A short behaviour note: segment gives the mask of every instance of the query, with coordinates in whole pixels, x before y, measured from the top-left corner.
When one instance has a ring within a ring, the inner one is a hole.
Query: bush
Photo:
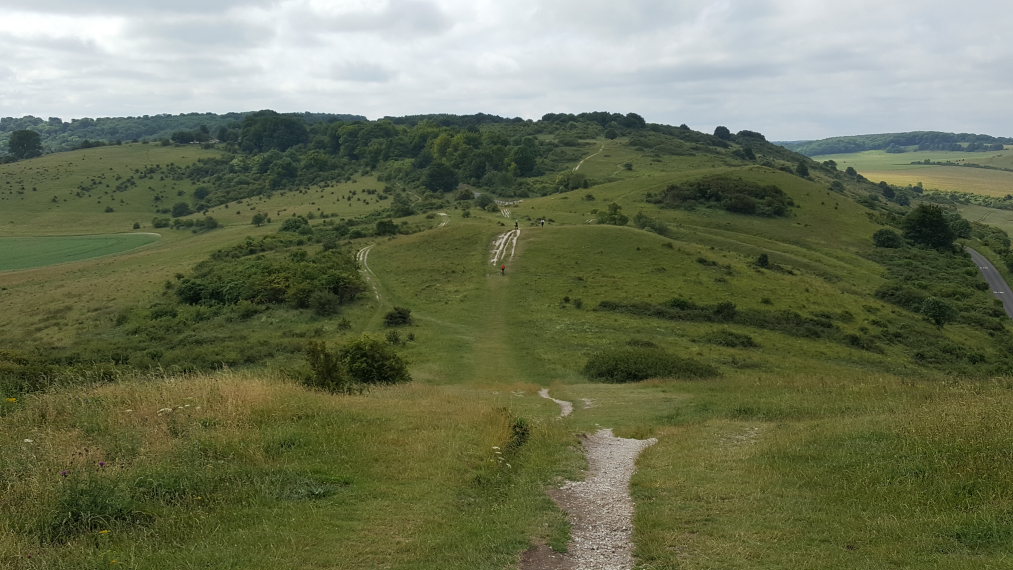
[[[385,325],[389,327],[408,325],[412,324],[411,310],[403,307],[399,307],[395,306],[392,310],[387,313],[384,318]]]
[[[721,346],[743,348],[753,348],[759,346],[751,336],[727,330],[718,330],[705,335],[701,340],[708,343]]]
[[[896,232],[892,230],[883,228],[877,231],[872,235],[873,242],[876,247],[887,248],[898,248],[903,246],[904,244],[903,238]]]
[[[614,383],[634,382],[650,378],[680,378],[685,379],[713,377],[719,374],[717,369],[707,364],[670,354],[660,349],[637,346],[625,346],[602,350],[592,355],[584,366],[583,373],[590,380]]]
[[[349,393],[355,390],[354,382],[345,369],[337,352],[328,351],[325,343],[311,341],[306,345],[305,354],[310,370],[308,374],[302,375],[299,379],[301,383],[311,388],[320,389],[335,393]]]
[[[315,291],[309,295],[308,306],[317,316],[331,316],[337,314],[340,310],[342,302],[341,298],[337,295],[329,291]]]
[[[406,364],[390,347],[383,342],[368,336],[364,336],[344,344],[338,352],[343,367],[352,380],[368,385],[401,383],[411,381]]]
[[[714,175],[687,182],[679,185],[670,185],[659,195],[649,194],[645,200],[665,208],[678,208],[691,209],[698,204],[713,204],[731,212],[771,217],[789,215],[793,200],[776,185],[761,185],[755,182],[724,175]]]

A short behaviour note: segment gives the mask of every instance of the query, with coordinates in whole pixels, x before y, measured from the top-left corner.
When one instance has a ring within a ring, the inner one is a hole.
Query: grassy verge
[[[90,389],[70,389],[4,403],[0,425],[5,451],[0,470],[9,490],[0,501],[0,563],[6,568],[76,568],[113,565],[131,568],[365,568],[501,568],[512,563],[533,536],[560,545],[566,526],[541,489],[556,477],[568,475],[579,460],[566,430],[549,418],[552,409],[526,385],[502,386],[500,390],[407,386],[375,390],[367,395],[338,397],[311,392],[276,378],[228,372],[219,374],[122,382]]]

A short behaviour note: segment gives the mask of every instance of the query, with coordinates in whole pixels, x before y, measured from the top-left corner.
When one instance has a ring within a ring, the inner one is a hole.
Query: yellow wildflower
[[[17,402],[17,398],[13,397],[9,397],[5,400],[9,403],[13,403]]]
[[[102,535],[106,534],[109,534],[110,532],[110,530],[101,530],[97,533]]]

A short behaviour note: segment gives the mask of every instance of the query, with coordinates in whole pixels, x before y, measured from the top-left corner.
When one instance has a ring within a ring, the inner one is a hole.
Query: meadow
[[[384,338],[384,313],[397,306],[410,308],[413,324],[395,330],[414,382],[345,396],[310,390],[295,381],[300,362],[288,358],[259,366],[183,374],[157,370],[124,372],[111,381],[0,396],[0,477],[11,490],[0,499],[0,565],[17,569],[102,567],[153,568],[516,568],[522,551],[537,543],[565,550],[568,522],[544,493],[584,469],[578,435],[607,425],[623,437],[659,438],[641,457],[631,488],[637,507],[634,537],[638,568],[1001,568],[1013,557],[1010,503],[1010,381],[1001,375],[964,375],[934,364],[929,348],[996,359],[1009,325],[961,320],[940,326],[875,294],[912,258],[875,256],[870,238],[888,215],[829,187],[828,173],[802,177],[787,170],[705,153],[672,156],[633,149],[623,139],[583,141],[589,187],[508,204],[510,215],[480,209],[469,201],[446,204],[445,217],[421,213],[406,219],[409,234],[344,238],[334,247],[350,255],[365,248],[376,289],[331,317],[308,317],[289,307],[230,323],[202,320],[189,325],[209,335],[229,326],[249,330],[251,342],[267,342],[292,332],[333,345],[363,333]],[[171,284],[217,250],[276,233],[283,219],[328,213],[351,217],[384,208],[379,181],[364,174],[353,181],[248,199],[208,212],[226,223],[212,231],[165,230],[162,239],[140,249],[75,263],[0,273],[0,320],[7,350],[18,342],[72,346],[129,309],[164,303]],[[780,187],[795,203],[789,216],[760,218],[704,206],[671,210],[646,201],[648,193],[717,172]],[[591,383],[583,373],[589,356],[625,346],[648,348],[706,363],[718,372],[703,379],[656,378],[628,384]],[[12,236],[50,229],[72,206],[91,211],[92,200],[71,201],[59,212],[28,191],[13,211]],[[667,307],[675,299],[725,316],[692,320],[608,308],[628,303]],[[975,308],[990,306],[987,292],[959,290],[950,283],[919,277],[913,285]],[[490,245],[516,222],[521,234],[502,274],[490,260]],[[654,230],[597,223],[612,203],[631,218],[639,213],[654,220]],[[960,254],[927,254],[938,278],[973,269]],[[558,406],[536,395],[541,386],[576,405],[572,417],[557,420]],[[128,220],[98,211],[94,229],[110,233]],[[108,147],[88,150],[92,162],[143,150]],[[771,316],[797,313],[797,330],[773,327]],[[288,255],[314,255],[324,246],[308,238]],[[274,219],[261,227],[249,221],[262,210]],[[212,151],[158,147],[165,154]]]

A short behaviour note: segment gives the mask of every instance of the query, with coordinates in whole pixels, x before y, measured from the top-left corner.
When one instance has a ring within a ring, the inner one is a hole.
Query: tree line
[[[952,133],[933,131],[912,131],[914,132],[875,134],[835,137],[812,141],[795,141],[778,143],[790,150],[809,156],[815,156],[829,154],[841,154],[874,150],[882,150],[887,152],[898,153],[914,150],[934,150],[980,152],[1003,150],[1005,145],[1013,144],[1013,138],[967,133]]]

